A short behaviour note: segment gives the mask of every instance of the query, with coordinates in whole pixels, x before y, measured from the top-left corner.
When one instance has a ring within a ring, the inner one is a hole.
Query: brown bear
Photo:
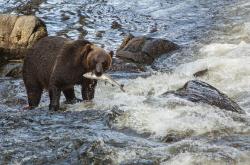
[[[89,72],[94,72],[97,76],[101,76],[103,72],[109,68],[112,62],[113,52],[108,53],[103,49],[86,40],[72,40],[59,37],[44,37],[37,42],[31,49],[27,51],[27,54],[24,60],[23,71],[23,78],[27,93],[29,106],[30,109],[38,106],[43,90],[47,89],[49,92],[50,101],[49,110],[58,110],[61,91],[63,92],[67,103],[74,103],[80,100],[75,97],[74,90],[74,85],[79,84],[82,88],[82,100],[90,100],[94,98],[94,94],[97,81],[89,79],[83,77],[83,74]]]

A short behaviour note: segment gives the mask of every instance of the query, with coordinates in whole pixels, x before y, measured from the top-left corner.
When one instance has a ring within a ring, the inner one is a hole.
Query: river
[[[44,94],[40,105],[37,109],[30,111],[21,110],[26,103],[26,94],[22,79],[0,78],[0,164],[96,164],[149,165],[153,164],[172,165],[191,165],[195,164],[216,165],[250,165],[250,21],[250,2],[246,0],[184,0],[133,0],[129,1],[119,0],[0,0],[0,12],[16,14],[34,14],[42,19],[46,23],[49,35],[57,35],[77,39],[85,38],[110,50],[116,50],[126,34],[131,33],[135,35],[146,35],[151,37],[168,39],[180,45],[181,49],[170,56],[163,56],[156,60],[148,71],[152,76],[131,78],[126,74],[117,80],[125,85],[126,92],[124,93],[112,86],[99,82],[93,102],[70,105],[62,105],[62,111],[56,112],[48,111],[48,94]],[[239,104],[247,114],[238,114],[200,103],[192,103],[175,97],[163,98],[158,96],[164,92],[180,88],[189,80],[195,79],[192,74],[204,69],[208,69],[208,73],[199,79],[208,83],[219,89]],[[122,28],[116,29],[111,28],[113,20],[122,25]],[[80,91],[77,87],[77,95],[80,96]],[[102,37],[97,36],[96,33],[102,33]]]

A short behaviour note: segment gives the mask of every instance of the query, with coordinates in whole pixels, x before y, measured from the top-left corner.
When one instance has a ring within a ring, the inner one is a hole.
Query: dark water
[[[0,164],[161,164],[249,164],[250,160],[250,88],[249,84],[250,76],[250,24],[249,20],[250,12],[250,3],[246,0],[239,1],[231,0],[211,1],[199,0],[176,1],[170,0],[142,0],[138,1],[112,0],[12,0],[5,1],[1,0],[0,5],[0,13],[25,14],[34,14],[41,18],[46,24],[50,35],[57,35],[75,39],[85,38],[107,49],[116,50],[125,35],[129,33],[136,35],[147,35],[152,37],[168,39],[180,45],[182,49],[168,58],[164,56],[156,60],[153,66],[153,75],[147,78],[128,79],[124,78],[117,80],[125,84],[126,93],[121,93],[118,89],[98,83],[95,99],[90,103],[81,103],[73,105],[63,105],[60,112],[48,112],[48,95],[44,94],[39,108],[31,111],[24,111],[20,109],[26,104],[26,93],[21,79],[0,78]],[[202,104],[194,104],[177,98],[163,99],[157,96],[169,90],[176,89],[181,86],[187,81],[194,78],[193,73],[203,69],[209,69],[209,74],[201,78],[232,97],[246,111],[246,115],[237,114]],[[115,29],[111,27],[114,21],[120,24],[121,28]],[[78,87],[76,95],[81,95]]]

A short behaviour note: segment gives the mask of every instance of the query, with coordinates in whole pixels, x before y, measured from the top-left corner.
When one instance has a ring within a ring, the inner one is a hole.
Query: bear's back
[[[44,87],[48,87],[50,76],[54,66],[57,57],[61,52],[65,43],[69,40],[61,37],[45,37],[41,39],[29,50],[28,51],[24,61],[23,71],[23,75],[24,79],[27,77],[31,77],[37,81]]]

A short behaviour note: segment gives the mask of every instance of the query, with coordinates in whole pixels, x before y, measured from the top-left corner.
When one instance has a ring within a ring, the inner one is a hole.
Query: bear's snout
[[[98,77],[102,75],[103,73],[103,68],[101,63],[97,63],[96,65],[95,72],[96,76],[98,76]]]

